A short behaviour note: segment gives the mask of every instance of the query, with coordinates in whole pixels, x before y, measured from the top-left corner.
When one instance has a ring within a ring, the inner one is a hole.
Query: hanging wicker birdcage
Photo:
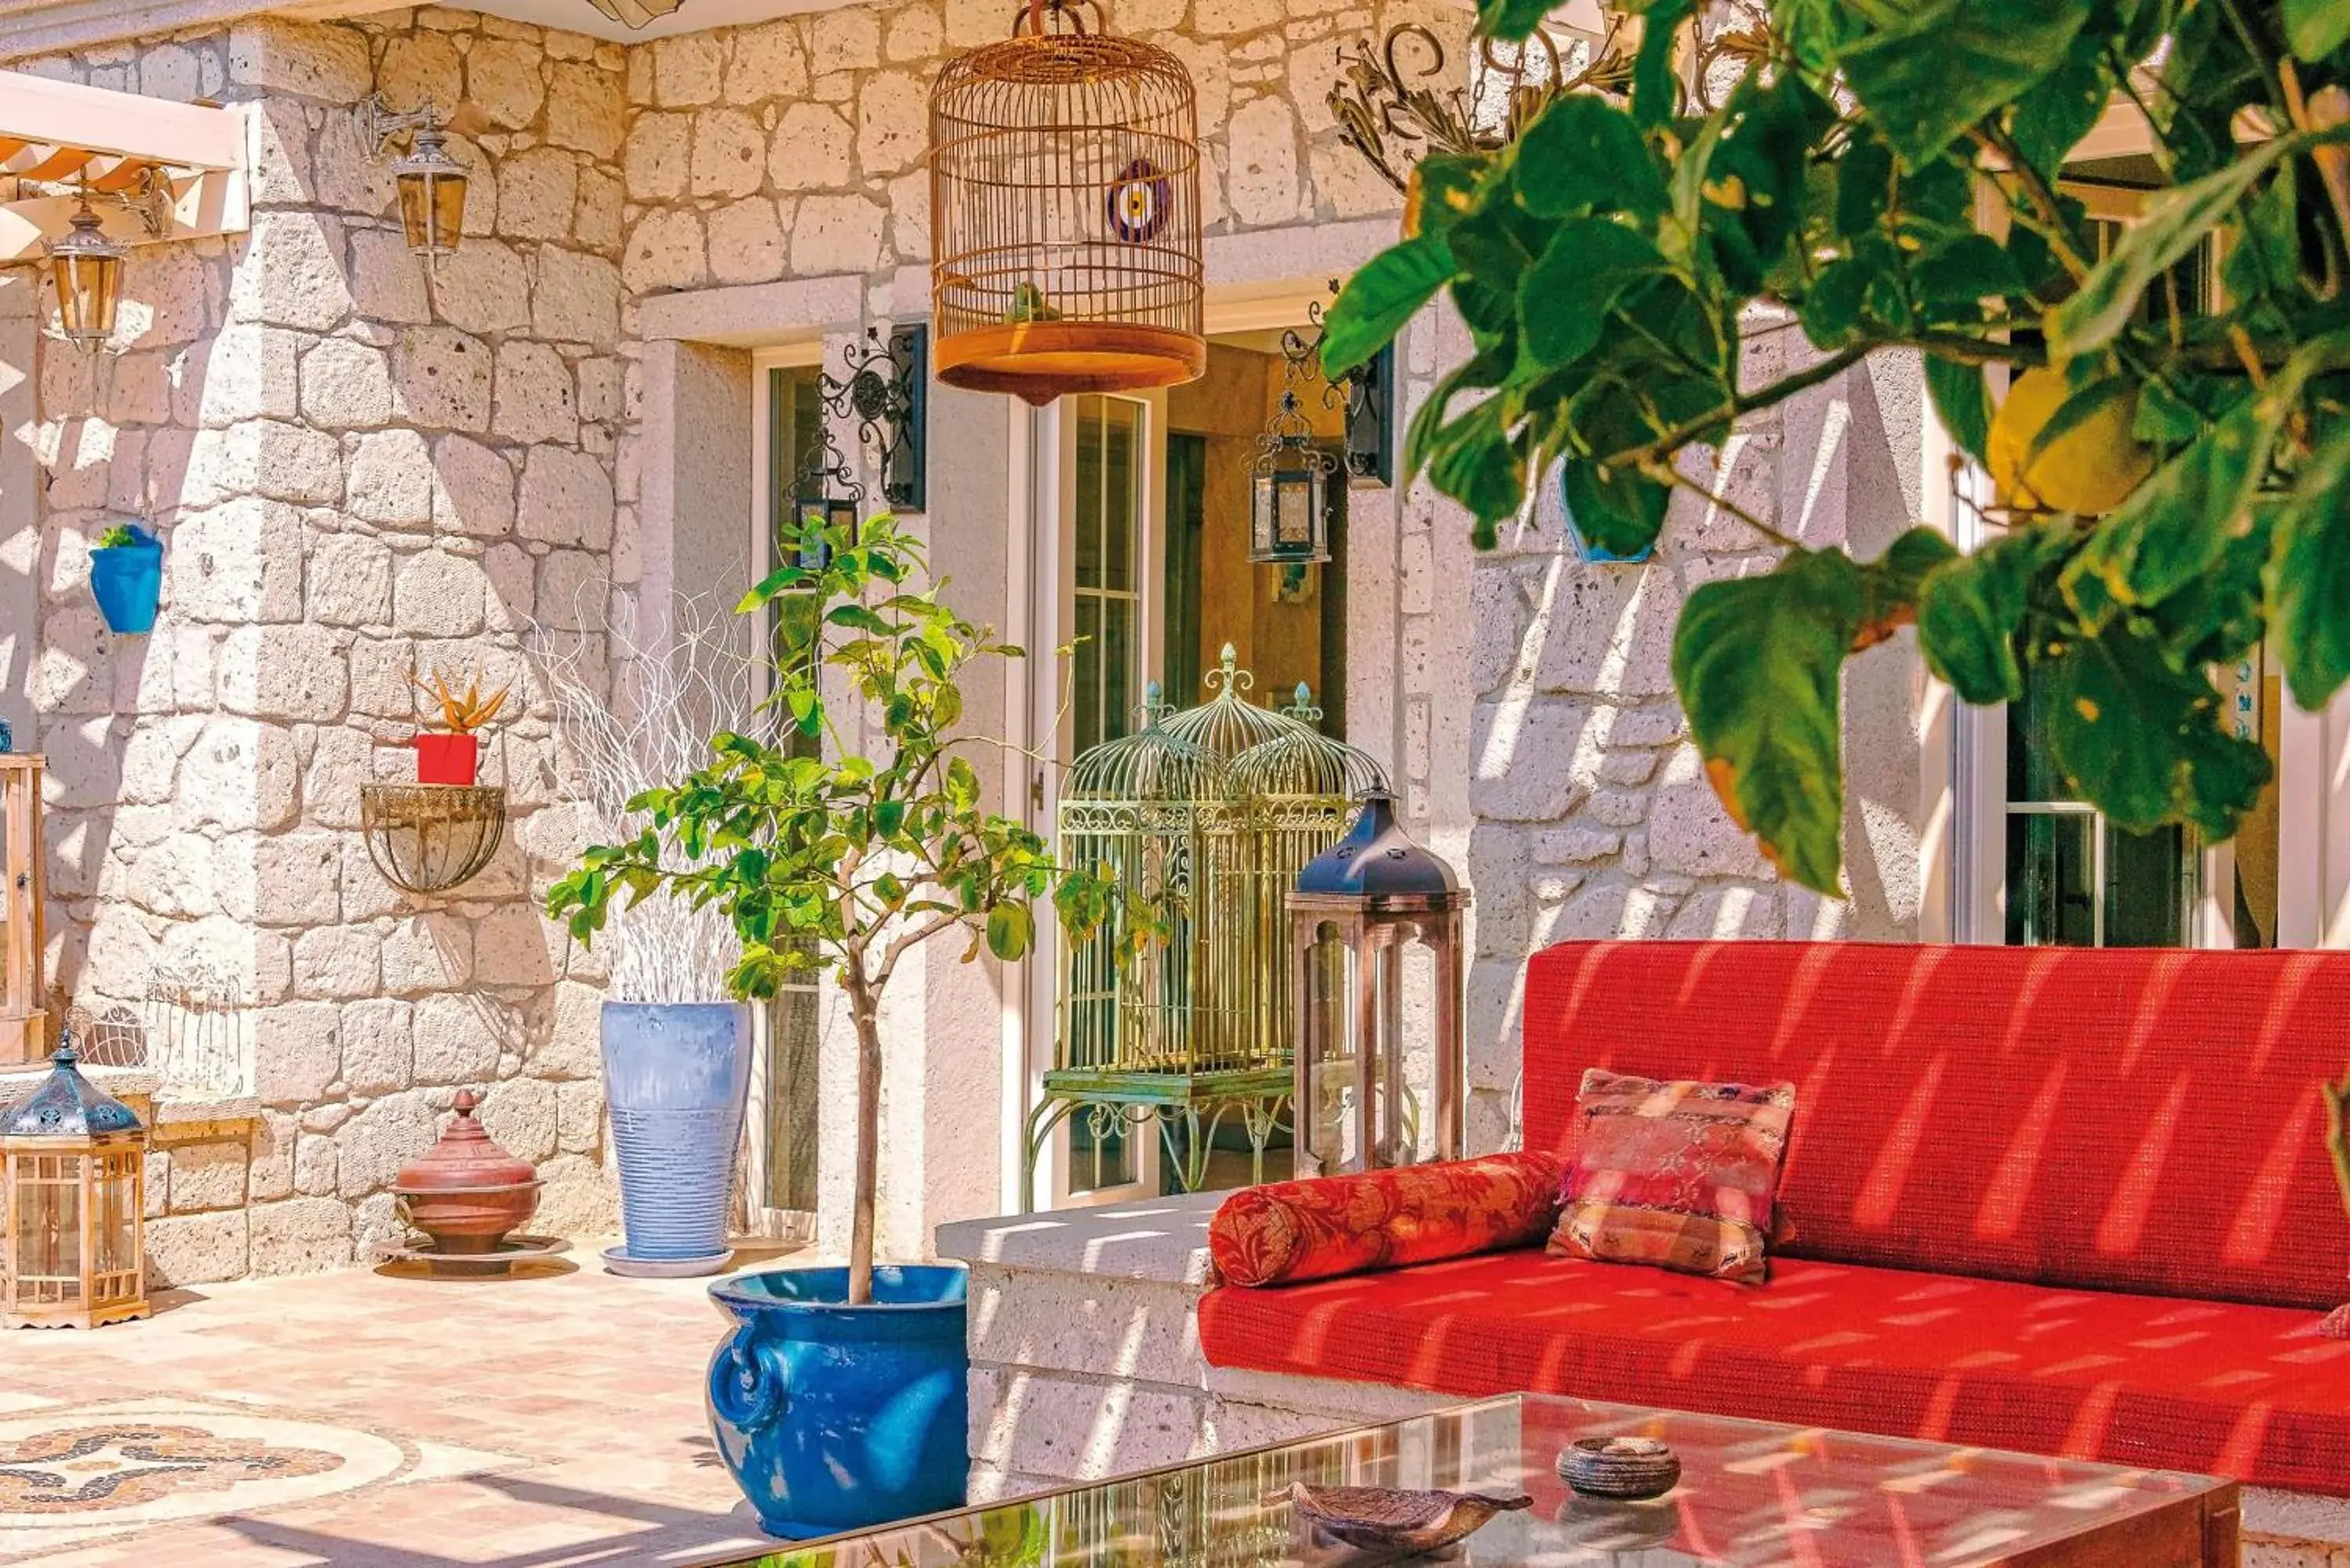
[[[1030,0],[1011,37],[949,61],[930,96],[934,364],[940,379],[963,389],[1014,393],[1040,407],[1066,393],[1144,389],[1192,380],[1203,373],[1201,208],[1195,89],[1182,62],[1157,45],[1107,35],[1095,0]],[[1088,28],[1079,6],[1091,5],[1097,23]]]
[[[1197,707],[1170,714],[1153,686],[1140,731],[1088,750],[1074,763],[1058,808],[1059,855],[1064,864],[1090,870],[1159,904],[1169,930],[1121,966],[1114,959],[1126,933],[1107,929],[1067,949],[1062,980],[1056,1057],[1030,1124],[1026,1157],[1031,1177],[1045,1137],[1077,1106],[1118,1107],[1136,1117],[1157,1116],[1183,1187],[1197,1187],[1222,1117],[1238,1108],[1258,1167],[1292,1087],[1294,1025],[1285,899],[1297,871],[1345,832],[1356,794],[1385,783],[1378,765],[1361,751],[1321,735],[1303,687],[1295,706],[1280,712],[1247,701],[1253,680],[1228,644],[1205,682],[1214,695]],[[1169,1125],[1179,1118],[1187,1127],[1180,1141]]]

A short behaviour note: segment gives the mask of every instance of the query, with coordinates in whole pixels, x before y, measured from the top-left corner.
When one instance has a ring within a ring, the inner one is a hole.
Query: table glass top
[[[1307,1536],[1287,1501],[1290,1483],[1530,1493],[1532,1510],[1499,1514],[1446,1560],[1461,1568],[1971,1568],[2095,1532],[2229,1483],[2207,1478],[1529,1394],[1506,1397],[1377,1427],[1190,1464],[776,1552],[755,1561],[764,1568],[1347,1568],[1379,1559]],[[1681,1485],[1655,1503],[1608,1503],[1575,1497],[1554,1471],[1559,1449],[1578,1438],[1618,1435],[1662,1438],[1683,1461]]]

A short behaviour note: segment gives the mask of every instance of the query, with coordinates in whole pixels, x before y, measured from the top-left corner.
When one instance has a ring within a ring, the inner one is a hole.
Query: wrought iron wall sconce
[[[1340,463],[1317,442],[1298,392],[1309,378],[1319,381],[1318,340],[1310,346],[1295,328],[1283,333],[1284,384],[1274,414],[1259,438],[1252,469],[1252,526],[1249,556],[1253,564],[1295,566],[1329,560],[1327,483]],[[1334,401],[1338,392],[1325,381],[1322,393],[1326,405]],[[1318,328],[1319,306],[1312,313]]]
[[[1604,38],[1595,41],[1583,68],[1570,73],[1555,40],[1540,28],[1518,48],[1514,59],[1503,59],[1490,38],[1480,43],[1480,64],[1498,78],[1506,106],[1499,116],[1482,116],[1466,86],[1441,87],[1449,57],[1434,32],[1419,23],[1401,23],[1389,29],[1375,50],[1367,38],[1339,51],[1340,77],[1326,99],[1346,144],[1355,149],[1399,192],[1407,190],[1409,167],[1428,152],[1457,154],[1492,151],[1504,144],[1555,98],[1575,90],[1623,91],[1629,82],[1633,57],[1618,39],[1619,17]]]
[[[380,93],[371,95],[359,108],[361,135],[372,149],[371,161],[381,161],[398,136],[411,132],[411,151],[391,164],[403,230],[409,251],[424,258],[429,271],[443,257],[453,254],[461,243],[468,179],[468,167],[445,150],[448,129],[436,107],[429,100],[411,111],[394,113]]]
[[[791,484],[789,533],[777,540],[779,558],[795,552],[802,568],[820,572],[829,562],[832,538],[837,535],[854,540],[867,492],[834,439],[829,419],[817,420],[816,444],[804,455]],[[829,377],[818,377],[817,399],[825,410],[835,414],[844,412],[837,400],[843,389]]]
[[[878,454],[883,501],[899,512],[924,512],[927,500],[926,437],[930,330],[926,323],[892,327],[885,339],[880,327],[868,327],[865,344],[850,348],[845,355],[846,380],[823,377],[822,397],[834,415],[857,420],[858,442]]]

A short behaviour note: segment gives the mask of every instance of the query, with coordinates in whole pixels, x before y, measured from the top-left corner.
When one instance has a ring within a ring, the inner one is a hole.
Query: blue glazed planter
[[[959,1265],[877,1267],[873,1304],[847,1306],[846,1268],[779,1269],[733,1278],[712,1286],[709,1294],[739,1323],[713,1355],[705,1385],[713,1436],[731,1472],[769,1533],[795,1540],[859,1529],[963,1506],[967,1481],[966,1273]]]
[[[601,1054],[620,1182],[625,1245],[608,1259],[619,1270],[674,1274],[719,1272],[730,1255],[724,1239],[731,1186],[751,1075],[751,1033],[748,1009],[741,1003],[604,1003],[600,1019]]]
[[[139,543],[92,549],[90,559],[91,587],[102,617],[109,630],[119,635],[143,635],[151,632],[157,618],[161,582],[163,552],[161,541],[140,529],[133,529]]]

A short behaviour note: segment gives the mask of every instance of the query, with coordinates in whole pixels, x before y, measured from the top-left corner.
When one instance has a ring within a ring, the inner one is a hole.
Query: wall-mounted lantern
[[[468,167],[445,150],[446,130],[438,109],[429,101],[406,113],[392,113],[379,93],[362,106],[363,131],[374,148],[373,156],[380,160],[400,133],[412,132],[411,151],[391,164],[405,240],[411,252],[425,258],[429,270],[442,258],[453,254],[461,242],[468,178]]]
[[[1395,394],[1395,350],[1392,341],[1347,376],[1344,385],[1346,466],[1350,488],[1388,487],[1393,483],[1393,415]]]
[[[1340,1173],[1413,1163],[1423,1156],[1420,1109],[1432,1098],[1434,1158],[1459,1158],[1465,1137],[1464,917],[1471,899],[1449,865],[1412,840],[1396,820],[1394,795],[1378,788],[1363,792],[1361,811],[1344,837],[1305,867],[1287,898],[1293,960],[1295,1169],[1300,1176]],[[1429,1008],[1433,1041],[1405,1029],[1406,950],[1416,945],[1429,950],[1433,961]]]
[[[1252,467],[1253,518],[1249,556],[1253,563],[1288,566],[1325,562],[1330,558],[1326,505],[1328,477],[1339,465],[1315,441],[1311,423],[1305,415],[1299,391],[1309,377],[1320,379],[1314,359],[1315,350],[1293,329],[1283,334],[1284,386],[1274,415],[1260,437]]]
[[[865,491],[832,437],[829,421],[818,421],[817,439],[806,454],[793,481],[787,536],[779,541],[781,557],[795,553],[800,566],[808,571],[821,571],[828,564],[834,538],[856,539]]]
[[[47,246],[63,336],[92,353],[104,345],[115,329],[120,299],[125,247],[108,239],[84,190],[68,233]]]

